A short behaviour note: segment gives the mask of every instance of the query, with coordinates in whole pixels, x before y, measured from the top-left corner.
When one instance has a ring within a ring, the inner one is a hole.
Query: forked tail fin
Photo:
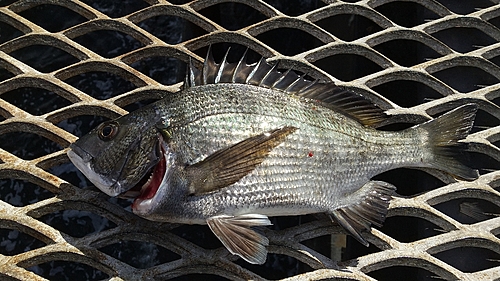
[[[435,119],[416,126],[427,131],[429,146],[432,148],[433,158],[430,163],[433,167],[467,180],[472,180],[478,178],[478,171],[466,166],[463,162],[465,151],[467,144],[459,141],[466,138],[472,127],[478,106],[475,104],[466,104],[442,115]]]

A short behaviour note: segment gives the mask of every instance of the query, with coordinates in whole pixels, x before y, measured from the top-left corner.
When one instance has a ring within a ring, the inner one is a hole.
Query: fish
[[[132,213],[151,221],[207,225],[228,251],[253,264],[264,264],[268,253],[269,239],[257,229],[271,225],[269,217],[325,213],[363,245],[369,246],[365,233],[371,230],[372,225],[381,226],[386,218],[390,202],[396,192],[396,187],[389,183],[371,179],[376,175],[400,167],[436,169],[448,173],[460,180],[475,180],[480,174],[461,160],[468,146],[462,141],[470,133],[478,106],[472,103],[463,105],[433,119],[400,131],[387,131],[376,129],[390,118],[386,111],[361,94],[338,86],[332,82],[312,80],[291,70],[278,70],[278,64],[268,63],[264,57],[252,65],[246,62],[246,53],[236,62],[227,62],[227,54],[216,64],[210,49],[201,69],[197,69],[190,60],[183,88],[157,101],[116,119],[104,122],[69,146],[67,157],[97,188],[111,197],[133,198]]]

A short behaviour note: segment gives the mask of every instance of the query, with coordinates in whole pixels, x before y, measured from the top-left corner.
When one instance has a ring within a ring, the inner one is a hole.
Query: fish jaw
[[[134,213],[140,216],[145,216],[157,207],[161,203],[161,199],[166,195],[164,194],[171,184],[172,175],[176,167],[175,162],[175,155],[167,146],[163,141],[161,147],[162,156],[158,164],[156,164],[147,182],[141,187],[139,196],[136,197],[132,205],[132,209]]]
[[[98,188],[102,191],[108,195],[112,197],[116,196],[120,194],[120,188],[116,188],[115,186],[120,184],[115,180],[111,180],[107,177],[94,172],[91,162],[92,157],[90,153],[86,152],[85,150],[74,144],[70,144],[70,150],[68,150],[67,155],[72,163]]]
[[[151,187],[154,186],[155,181],[151,184],[158,166],[161,164],[160,149],[163,143],[163,138],[158,133],[157,146],[152,148],[153,152],[148,157],[152,167],[144,173],[144,175],[135,183],[131,184],[126,178],[122,177],[123,171],[122,172],[123,166],[127,165],[127,159],[129,159],[129,153],[133,152],[134,149],[130,149],[124,158],[125,162],[121,163],[121,167],[114,174],[114,176],[97,172],[93,164],[95,157],[92,153],[87,151],[76,143],[71,144],[67,153],[69,159],[94,185],[106,194],[112,197],[129,198],[135,198],[145,192],[151,192]]]

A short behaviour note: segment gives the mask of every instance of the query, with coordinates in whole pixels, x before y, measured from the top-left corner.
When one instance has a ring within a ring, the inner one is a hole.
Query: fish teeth
[[[154,173],[154,169],[150,174],[149,179],[145,182],[147,183],[143,184],[140,190],[140,193],[142,193],[150,184],[152,180]]]

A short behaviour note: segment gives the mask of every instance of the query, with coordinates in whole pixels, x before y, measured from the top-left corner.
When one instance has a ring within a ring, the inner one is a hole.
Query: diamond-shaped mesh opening
[[[144,1],[138,0],[116,1],[85,0],[49,1],[0,1],[0,261],[0,280],[257,280],[289,278],[293,280],[498,280],[500,268],[500,67],[500,5],[488,0],[462,1],[442,0],[412,1],[330,1],[322,0],[272,1],[208,1],[200,0]],[[228,60],[235,63],[246,49],[250,63],[264,56],[279,63],[280,70],[293,69],[311,79],[327,80],[362,94],[379,104],[392,118],[381,130],[399,130],[427,121],[463,104],[476,103],[479,109],[471,135],[465,140],[470,150],[463,159],[482,174],[476,181],[463,181],[432,169],[398,169],[378,175],[375,179],[393,183],[398,189],[384,225],[364,234],[371,246],[364,247],[323,214],[271,218],[273,225],[262,230],[270,240],[269,253],[265,265],[250,265],[227,251],[207,226],[170,224],[147,221],[131,214],[130,200],[110,198],[95,188],[69,161],[66,155],[67,146],[102,122],[142,107],[180,89],[189,60],[199,67],[210,44],[217,62],[221,60],[227,48],[231,47]]]

